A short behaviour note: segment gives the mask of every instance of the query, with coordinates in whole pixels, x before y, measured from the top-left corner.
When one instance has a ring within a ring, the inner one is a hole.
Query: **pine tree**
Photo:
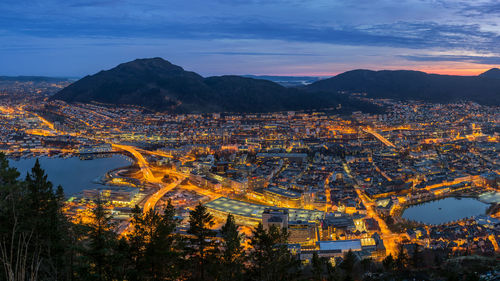
[[[113,251],[117,243],[117,237],[113,230],[115,225],[112,222],[112,216],[108,213],[110,212],[104,208],[104,203],[99,196],[96,201],[96,205],[92,213],[92,219],[88,226],[88,245],[84,252],[84,257],[87,261],[89,268],[82,272],[82,277],[89,280],[97,280],[101,281],[113,279],[114,272],[112,267]]]
[[[349,251],[345,253],[342,261],[340,264],[340,268],[345,271],[344,272],[346,276],[346,278],[351,278],[352,280],[352,277],[354,266],[357,261],[357,257],[356,256],[352,251],[353,250],[349,250]]]
[[[228,214],[226,222],[224,226],[222,227],[221,232],[223,240],[222,244],[221,257],[221,271],[219,280],[241,280],[243,275],[243,270],[244,256],[243,247],[241,243],[243,236],[238,231],[238,227],[235,223],[233,215]]]
[[[111,261],[111,263],[114,280],[131,280],[130,275],[130,246],[126,238],[121,237],[118,242],[115,246],[113,250],[113,255]]]
[[[19,174],[16,169],[11,168],[4,154],[0,153],[0,265],[0,280],[25,280],[34,281],[39,278],[40,266],[42,259],[40,255],[41,249],[37,245],[33,239],[34,231],[25,221],[26,217],[25,198],[26,193],[25,186],[18,181]]]
[[[2,191],[6,190],[5,189],[5,185],[13,185],[18,183],[17,179],[20,175],[18,171],[14,168],[10,167],[8,161],[3,153],[0,153],[0,185],[2,185],[3,186]]]
[[[130,280],[176,280],[180,274],[180,257],[181,253],[178,249],[182,248],[179,237],[174,232],[179,222],[175,218],[175,209],[169,200],[162,216],[155,210],[151,210],[144,214],[138,206],[134,207],[131,224],[133,229],[128,237],[129,242],[130,260],[130,267],[129,272]]]
[[[130,223],[132,228],[132,232],[128,235],[129,251],[129,266],[128,273],[130,280],[141,280],[138,278],[144,274],[141,271],[145,245],[146,243],[145,238],[143,234],[145,232],[144,228],[143,215],[142,209],[136,205],[132,210],[132,218]]]
[[[398,247],[398,251],[395,262],[396,267],[400,272],[404,270],[406,267],[408,261],[408,257],[405,249],[403,244],[399,244]]]
[[[300,261],[291,254],[287,247],[287,242],[289,235],[285,228],[280,230],[277,226],[271,226],[268,231],[265,231],[261,223],[259,225],[254,229],[250,244],[252,247],[252,251],[250,255],[251,259],[251,278],[254,280],[284,280],[296,274],[297,274]]]
[[[414,246],[413,253],[411,257],[411,263],[413,267],[413,268],[417,269],[422,267],[423,266],[422,264],[423,260],[422,253],[418,244],[415,244]]]
[[[41,263],[37,264],[37,278],[41,280],[49,279],[54,280],[68,278],[69,269],[66,265],[65,258],[68,251],[67,241],[70,225],[62,211],[64,200],[64,192],[62,187],[58,187],[57,192],[53,191],[52,185],[37,159],[30,173],[27,173],[24,183],[18,180],[19,173],[14,169],[10,168],[4,156],[0,154],[0,204],[0,218],[2,222],[0,226],[0,235],[5,239],[24,240],[23,245],[24,256],[30,260],[39,259]],[[11,244],[9,251],[20,253],[19,244]]]
[[[386,256],[382,262],[382,264],[385,270],[390,272],[391,271],[394,269],[395,263],[394,259],[392,255],[393,254],[388,254],[390,255]]]
[[[24,229],[33,231],[33,238],[34,246],[40,249],[40,254],[43,262],[40,266],[41,273],[40,278],[59,279],[64,277],[65,263],[64,258],[69,224],[62,212],[64,200],[64,190],[59,185],[56,194],[53,189],[53,185],[48,179],[37,158],[34,166],[26,176],[25,182],[26,190],[26,206],[23,207],[24,216],[22,220],[24,223]]]
[[[213,238],[216,232],[210,229],[214,224],[214,218],[200,202],[190,214],[188,234],[192,235],[194,237],[190,241],[190,247],[189,247],[191,258],[196,267],[193,278],[195,280],[208,280],[207,271],[209,262],[213,256],[214,245]]]
[[[177,221],[174,219],[175,211],[173,206],[169,200],[169,202],[162,216],[152,210],[145,217],[145,222],[146,229],[151,233],[145,237],[147,237],[147,242],[145,250],[145,258],[146,268],[148,269],[149,280],[175,280],[178,275],[178,261],[177,263],[178,254],[174,231],[177,225]]]
[[[318,255],[317,252],[314,252],[313,255],[311,262],[313,278],[318,281],[323,280],[322,277],[323,272],[324,262]]]

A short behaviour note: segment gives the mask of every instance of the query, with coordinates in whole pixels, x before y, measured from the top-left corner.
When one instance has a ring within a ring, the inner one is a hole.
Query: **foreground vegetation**
[[[105,207],[105,202],[98,200],[88,223],[74,223],[69,221],[62,212],[64,197],[63,189],[59,186],[54,188],[37,161],[30,173],[21,181],[19,172],[9,166],[5,156],[0,154],[0,280],[100,280],[270,280],[478,280],[479,273],[491,270],[498,265],[494,257],[454,257],[451,251],[434,252],[416,247],[410,252],[402,244],[396,257],[389,256],[381,263],[366,259],[360,260],[353,252],[349,252],[334,266],[331,261],[314,255],[309,263],[303,264],[286,247],[288,232],[273,227],[267,231],[260,225],[253,230],[253,235],[246,240],[239,232],[233,217],[229,215],[225,224],[218,233],[211,229],[215,220],[200,203],[190,214],[188,229],[180,232],[173,205],[169,203],[162,213],[152,210],[144,215],[139,207],[134,208],[131,226],[126,235],[119,236],[113,231],[114,227],[111,216]],[[248,242],[248,247],[244,247],[244,241]]]

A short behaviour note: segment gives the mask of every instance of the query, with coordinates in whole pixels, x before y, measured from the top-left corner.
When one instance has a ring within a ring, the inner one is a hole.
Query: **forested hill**
[[[336,93],[340,92],[359,93],[366,93],[368,97],[377,98],[389,98],[403,100],[419,100],[431,102],[447,103],[464,100],[477,102],[481,104],[499,106],[500,104],[500,70],[495,68],[477,76],[460,76],[429,74],[423,72],[402,70],[392,71],[385,70],[381,71],[363,70],[357,70],[349,71],[327,79],[321,80],[311,84],[306,87],[309,91],[314,92]]]
[[[119,105],[136,105],[157,111],[168,111],[178,113],[233,112],[273,112],[277,111],[334,108],[342,104],[340,113],[361,110],[367,112],[380,112],[379,108],[370,104],[352,100],[347,96],[334,93],[332,94],[314,93],[295,88],[288,88],[271,81],[238,76],[218,76],[205,78],[193,72],[187,71],[182,68],[160,58],[140,59],[121,64],[112,69],[85,77],[65,88],[51,98],[71,102],[96,102]]]

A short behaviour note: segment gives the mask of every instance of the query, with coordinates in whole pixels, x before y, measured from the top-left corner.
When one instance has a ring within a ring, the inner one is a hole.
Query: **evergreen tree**
[[[111,260],[111,264],[114,280],[132,280],[130,276],[130,246],[126,238],[121,237],[118,242],[115,246],[113,250],[113,256]]]
[[[313,255],[311,262],[312,269],[313,279],[319,281],[323,280],[322,276],[323,272],[324,262],[318,255],[317,252],[314,252]]]
[[[345,281],[346,280],[352,279],[352,277],[354,266],[357,261],[357,257],[356,256],[352,251],[353,250],[349,250],[349,251],[345,253],[342,261],[340,265],[340,267],[344,272],[346,277]]]
[[[40,254],[43,261],[40,266],[40,279],[58,279],[63,278],[63,274],[65,264],[64,259],[66,243],[66,236],[69,225],[61,210],[64,200],[64,190],[59,186],[57,190],[57,194],[53,191],[53,186],[45,172],[41,167],[38,158],[34,166],[26,176],[25,183],[27,190],[26,199],[26,203],[23,221],[25,224],[24,229],[32,229],[34,246],[40,250]]]
[[[398,252],[396,257],[395,264],[396,267],[399,272],[403,271],[406,267],[407,266],[408,258],[406,251],[403,244],[399,244],[398,247]]]
[[[238,227],[235,223],[233,215],[228,214],[226,222],[224,226],[222,227],[221,232],[223,240],[222,244],[221,257],[221,264],[222,266],[219,280],[228,280],[226,281],[235,280],[241,280],[243,275],[244,260],[244,256],[243,247],[241,244],[243,237],[238,231]]]
[[[254,230],[250,243],[252,247],[252,251],[250,255],[251,259],[251,278],[254,280],[284,280],[291,277],[298,272],[299,262],[290,252],[287,247],[287,242],[289,235],[286,229],[281,230],[275,226],[271,226],[267,232],[264,229],[261,223]]]
[[[143,274],[142,270],[142,261],[146,242],[143,233],[145,232],[144,228],[143,215],[142,209],[136,204],[132,211],[131,227],[132,229],[131,233],[127,236],[128,240],[129,248],[129,266],[128,273],[130,280],[140,280],[140,276],[144,275]]]
[[[37,159],[31,172],[27,174],[24,183],[17,180],[19,173],[14,169],[10,168],[4,155],[0,155],[0,210],[0,217],[2,221],[0,228],[0,236],[7,239],[19,241],[23,240],[22,246],[25,259],[40,261],[37,267],[37,280],[55,280],[67,278],[68,270],[65,260],[67,252],[68,235],[70,225],[62,211],[64,200],[64,193],[62,187],[58,187],[57,192],[53,191],[52,185]],[[9,252],[21,253],[20,244],[11,243],[8,247],[4,244],[4,249],[9,248]]]
[[[194,270],[192,278],[194,280],[208,280],[207,271],[209,263],[213,257],[214,247],[213,237],[215,236],[215,231],[210,229],[215,223],[213,217],[200,202],[190,214],[188,234],[194,236],[190,240],[190,245],[189,250],[192,262],[196,267]]]
[[[149,265],[150,274],[151,280],[176,280],[179,275],[179,258],[180,254],[178,250],[180,248],[179,243],[179,238],[175,233],[178,222],[175,218],[175,210],[170,200],[169,200],[163,214],[159,220],[152,219],[153,222],[157,222],[156,226],[152,225],[155,230],[152,234],[150,242],[146,248],[146,261]]]
[[[370,258],[365,258],[360,261],[360,265],[363,273],[370,272],[374,264],[372,259]]]
[[[130,265],[129,274],[131,280],[176,280],[180,274],[180,257],[182,253],[177,249],[181,248],[180,241],[180,237],[174,233],[179,222],[175,219],[175,209],[169,200],[162,216],[156,210],[150,210],[145,215],[137,205],[133,210],[133,214],[131,223],[132,230],[129,236]]]
[[[382,262],[382,264],[383,266],[386,271],[391,271],[393,270],[395,266],[395,262],[393,257],[392,254],[388,254],[390,255],[386,256]]]
[[[2,188],[0,191],[4,192],[5,191],[7,186],[10,185],[14,185],[18,183],[18,180],[17,180],[20,175],[18,171],[14,168],[10,167],[8,161],[3,153],[0,153],[0,186],[1,184]],[[0,198],[1,199],[6,199],[4,198]]]
[[[96,201],[96,205],[92,213],[91,221],[88,225],[87,242],[87,246],[83,253],[83,257],[86,261],[88,268],[84,268],[81,273],[82,279],[103,281],[108,280],[113,280],[114,274],[112,264],[114,252],[117,242],[117,237],[113,230],[114,226],[112,222],[112,217],[109,213],[109,211],[105,209],[104,203],[99,196]]]
[[[423,258],[422,253],[418,244],[414,244],[414,247],[413,252],[411,258],[411,263],[413,267],[413,268],[417,269],[423,267],[422,261],[423,263]]]
[[[41,259],[40,254],[40,250],[33,241],[33,229],[25,227],[28,225],[24,222],[26,210],[24,201],[26,194],[25,185],[20,184],[18,180],[19,174],[15,169],[11,168],[4,154],[0,153],[0,264],[0,280],[37,280],[39,275],[39,271]]]

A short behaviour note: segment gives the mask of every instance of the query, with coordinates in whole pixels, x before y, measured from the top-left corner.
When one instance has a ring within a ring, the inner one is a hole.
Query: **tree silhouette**
[[[212,238],[215,236],[215,231],[210,229],[215,223],[213,217],[200,202],[190,214],[188,234],[193,235],[190,240],[189,251],[193,264],[197,265],[193,273],[193,280],[207,280],[206,272],[208,263],[214,250],[214,243]]]
[[[221,271],[220,280],[241,280],[243,275],[244,259],[244,254],[243,247],[241,243],[243,236],[238,231],[238,227],[235,223],[233,215],[228,214],[226,222],[221,231],[223,241],[221,247]]]

